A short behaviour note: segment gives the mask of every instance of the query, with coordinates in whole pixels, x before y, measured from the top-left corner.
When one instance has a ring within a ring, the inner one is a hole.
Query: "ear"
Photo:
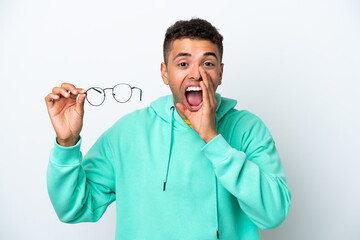
[[[167,74],[167,68],[165,63],[163,61],[161,64],[161,73],[164,84],[168,85],[169,84]]]
[[[218,85],[221,85],[222,83],[223,69],[224,65],[222,62],[220,70],[219,82]]]

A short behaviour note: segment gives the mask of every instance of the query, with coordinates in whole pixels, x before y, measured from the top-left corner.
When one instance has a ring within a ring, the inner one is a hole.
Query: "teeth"
[[[199,87],[189,87],[185,90],[188,91],[200,91],[203,90]]]

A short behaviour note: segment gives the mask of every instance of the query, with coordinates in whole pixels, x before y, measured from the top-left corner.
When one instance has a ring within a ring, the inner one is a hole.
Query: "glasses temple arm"
[[[132,89],[136,89],[140,90],[140,101],[142,101],[142,89],[135,87],[131,87]]]
[[[99,93],[100,93],[102,92],[95,88],[88,88],[90,89],[86,90],[85,94],[87,94],[87,92],[91,89],[92,89],[98,92]]]

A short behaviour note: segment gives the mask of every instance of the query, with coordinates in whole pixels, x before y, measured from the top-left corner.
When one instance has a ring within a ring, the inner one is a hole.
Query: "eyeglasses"
[[[86,98],[89,104],[93,106],[100,106],[104,101],[106,96],[105,91],[106,90],[112,90],[112,94],[115,100],[120,103],[125,103],[129,101],[132,96],[133,89],[137,89],[140,90],[140,102],[142,99],[142,89],[135,87],[133,87],[128,84],[124,83],[121,83],[116,85],[112,88],[104,88],[104,89],[97,87],[93,87],[89,88],[86,92]]]

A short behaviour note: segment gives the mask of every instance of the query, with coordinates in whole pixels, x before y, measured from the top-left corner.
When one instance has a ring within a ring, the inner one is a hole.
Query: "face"
[[[168,56],[168,62],[166,66],[164,62],[161,65],[161,70],[163,82],[171,88],[175,104],[177,103],[181,103],[187,107],[191,111],[198,111],[202,105],[202,95],[200,87],[200,83],[203,79],[199,71],[199,67],[203,68],[207,74],[208,78],[212,83],[215,91],[221,83],[223,70],[223,64],[221,63],[219,50],[217,46],[208,40],[194,40],[186,38],[185,39],[175,40],[172,44],[172,46]]]

